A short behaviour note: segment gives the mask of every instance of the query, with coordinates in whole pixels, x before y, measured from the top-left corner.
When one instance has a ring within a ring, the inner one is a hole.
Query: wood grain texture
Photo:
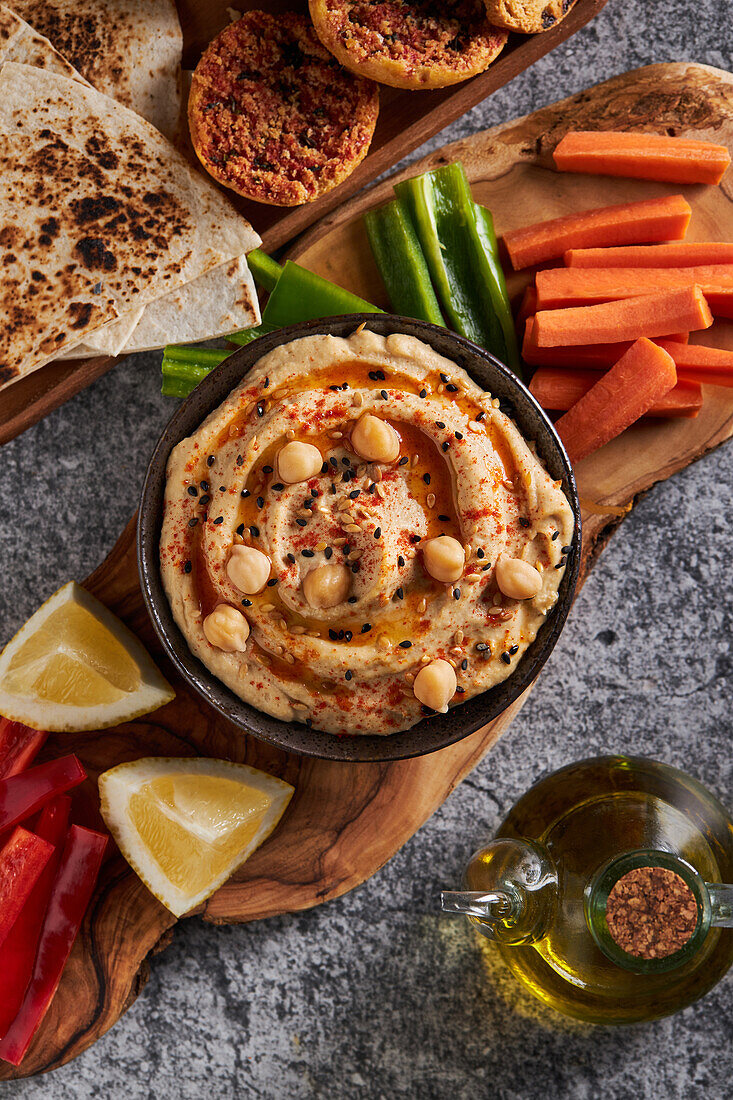
[[[346,181],[316,202],[295,208],[280,208],[246,201],[230,191],[225,192],[263,237],[264,247],[274,252],[457,118],[538,60],[591,20],[605,5],[608,0],[578,0],[567,17],[548,32],[531,36],[511,35],[505,50],[485,73],[453,87],[435,91],[407,92],[382,86],[380,93],[380,117],[368,156]],[[0,446],[54,410],[110,369],[117,360],[107,357],[84,360],[71,360],[49,364],[0,393]],[[177,0],[184,37],[184,67],[194,68],[202,52],[212,38],[229,23],[227,8],[234,7],[239,11],[263,7],[261,0],[242,3],[235,0]],[[272,0],[266,6],[269,11],[307,10],[306,0]]]
[[[86,586],[127,622],[148,647],[178,691],[176,700],[155,714],[109,731],[51,738],[45,755],[75,750],[91,774],[76,804],[92,825],[97,811],[94,778],[104,768],[145,755],[202,755],[232,758],[272,772],[296,786],[296,793],[276,833],[200,911],[205,919],[218,923],[238,922],[308,908],[346,892],[373,874],[408,840],[505,731],[527,694],[487,728],[432,756],[387,764],[345,764],[298,758],[242,735],[189,693],[163,656],[143,608],[135,561],[134,520]],[[692,136],[713,136],[733,149],[733,75],[698,66],[664,65],[633,72],[519,121],[470,138],[431,156],[420,168],[460,155],[479,197],[494,210],[499,228],[598,203],[598,181],[588,177],[562,177],[549,170],[548,151],[570,125],[670,129]],[[54,1003],[20,1071],[2,1066],[0,1078],[32,1075],[68,1061],[100,1037],[132,1002],[146,980],[148,956],[169,940],[175,919],[147,892],[116,852],[106,862],[93,904]],[[632,430],[578,466],[580,493],[586,499],[582,581],[601,549],[639,495],[733,435],[733,391],[707,388],[704,410],[697,420],[645,425]],[[360,212],[391,194],[387,183],[359,197],[304,238],[292,253],[313,268],[371,299],[383,295],[360,225]],[[684,188],[695,208],[690,239],[733,239],[733,210],[728,183],[721,188]],[[664,192],[664,188],[627,181],[603,180],[603,201]],[[717,326],[705,339],[733,348],[733,327]],[[513,278],[514,290],[520,292],[524,277]]]

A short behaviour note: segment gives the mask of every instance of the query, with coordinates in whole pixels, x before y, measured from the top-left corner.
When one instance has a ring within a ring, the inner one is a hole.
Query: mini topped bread
[[[244,196],[265,203],[287,206],[310,202],[342,182],[366,156],[376,124],[379,103],[377,85],[344,69],[322,45],[306,17],[292,12],[274,16],[262,11],[249,11],[219,34],[205,51],[193,75],[188,111],[192,142],[202,164],[216,180]]]
[[[493,26],[487,16],[483,0],[459,0],[441,6],[429,0],[385,0],[377,5],[365,0],[309,0],[310,13],[320,40],[344,66],[363,76],[394,87],[417,90],[442,87],[458,83],[486,70],[503,48],[507,39],[506,31]]]
[[[576,0],[485,0],[485,6],[488,17],[493,23],[508,30],[526,34],[543,32],[552,28],[566,16],[574,4]]]

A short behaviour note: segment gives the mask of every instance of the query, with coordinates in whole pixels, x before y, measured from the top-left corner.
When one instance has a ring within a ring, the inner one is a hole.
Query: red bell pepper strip
[[[53,852],[53,845],[19,825],[14,831],[0,851],[0,945],[4,941],[17,919]]]
[[[40,750],[48,736],[48,732],[33,729],[19,722],[11,721],[5,718],[0,718],[0,780],[17,774],[28,768]]]
[[[86,777],[86,773],[76,756],[68,755],[30,769],[25,772],[0,781],[0,831],[8,828],[29,817],[54,797],[80,784]]]
[[[0,1043],[0,1058],[15,1065],[20,1064],[54,996],[93,892],[107,842],[107,837],[73,824],[68,833],[40,935],[33,973],[18,1014]]]
[[[0,949],[0,1036],[4,1035],[15,1018],[21,1005],[32,974],[38,941],[60,860],[67,831],[71,802],[69,796],[61,795],[45,806],[34,829],[35,834],[54,846],[54,851],[27,899],[23,908]]]

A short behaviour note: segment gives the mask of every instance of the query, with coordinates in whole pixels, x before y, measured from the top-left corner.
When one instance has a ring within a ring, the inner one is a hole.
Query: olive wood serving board
[[[432,756],[385,764],[344,764],[292,756],[238,733],[187,690],[163,655],[143,607],[136,571],[133,520],[87,585],[140,636],[177,689],[177,700],[150,716],[108,731],[53,737],[44,753],[77,752],[92,777],[114,764],[148,755],[225,756],[273,772],[294,785],[297,791],[276,833],[198,912],[214,923],[240,922],[305,909],[345,893],[371,876],[404,844],[486,754],[521,707],[524,696],[486,728]],[[525,118],[449,146],[410,170],[414,171],[458,157],[464,161],[478,198],[494,211],[499,230],[580,207],[661,193],[665,188],[651,184],[557,175],[550,168],[549,150],[568,127],[634,128],[710,137],[733,148],[733,75],[691,64],[655,65],[620,77]],[[3,1064],[0,1078],[33,1075],[71,1060],[105,1032],[134,1000],[148,977],[148,957],[168,943],[175,922],[114,851],[104,867],[95,897],[50,1011],[19,1071]],[[733,435],[733,390],[709,389],[698,419],[639,425],[577,467],[581,495],[586,504],[581,581],[610,535],[640,495]],[[364,209],[388,197],[392,187],[385,183],[351,201],[304,237],[291,253],[304,263],[369,298],[381,299],[382,294],[359,219]],[[695,209],[690,238],[733,238],[730,182],[719,188],[684,188]],[[97,793],[91,780],[81,791],[85,820],[95,821]],[[717,326],[712,338],[733,349],[733,326]],[[517,292],[523,279],[512,278]]]
[[[380,116],[368,155],[347,180],[316,202],[293,208],[276,207],[247,201],[226,190],[228,196],[261,234],[266,250],[275,251],[449,124],[534,63],[586,24],[604,7],[608,0],[578,0],[563,21],[547,32],[528,36],[512,34],[503,51],[485,73],[455,86],[434,91],[408,92],[384,86],[380,88]],[[108,357],[53,362],[0,392],[0,446],[57,408],[110,369],[116,361]],[[176,0],[184,39],[183,69],[194,69],[206,45],[230,22],[228,9],[245,10],[266,8],[270,11],[307,10],[307,0],[220,0]]]

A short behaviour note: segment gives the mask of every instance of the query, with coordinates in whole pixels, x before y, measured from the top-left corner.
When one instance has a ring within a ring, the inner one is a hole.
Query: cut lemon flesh
[[[127,627],[85,590],[72,581],[54,594],[28,621],[0,654],[0,714],[34,727],[57,731],[93,729],[117,724],[153,710],[175,698],[173,690],[157,670],[147,653]]]
[[[251,767],[219,760],[146,758],[116,767],[100,775],[99,786],[102,816],[122,853],[152,893],[178,917],[210,896],[274,830],[293,793],[291,785]]]

